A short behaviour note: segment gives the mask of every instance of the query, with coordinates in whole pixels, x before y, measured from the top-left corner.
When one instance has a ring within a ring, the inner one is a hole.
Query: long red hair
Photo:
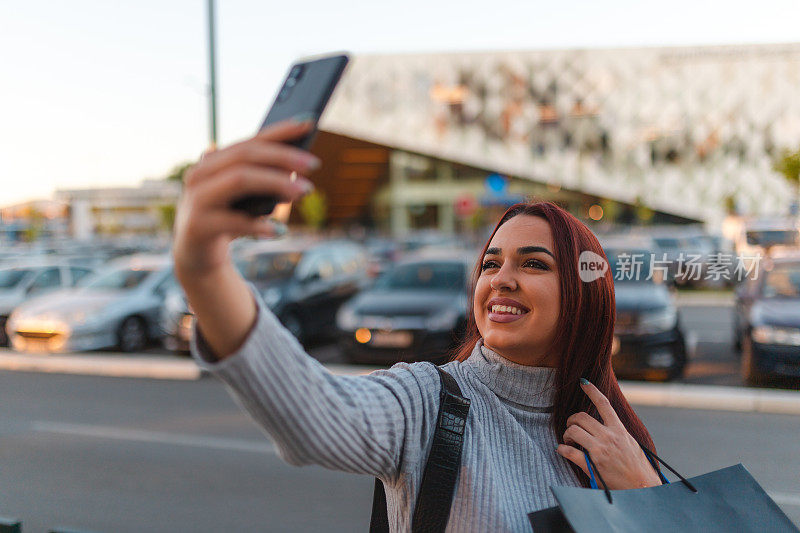
[[[485,244],[472,273],[467,324],[464,338],[448,359],[462,361],[470,356],[480,336],[473,311],[474,292],[481,270],[482,259],[499,227],[517,215],[535,216],[546,220],[550,226],[555,247],[554,252],[560,279],[561,307],[552,348],[560,355],[555,377],[556,389],[551,424],[559,442],[563,442],[567,419],[574,413],[584,411],[601,421],[596,408],[578,384],[581,377],[588,379],[606,396],[629,433],[641,444],[656,451],[649,433],[621,392],[611,364],[611,350],[615,320],[615,299],[613,274],[609,268],[603,277],[589,283],[581,282],[578,270],[579,255],[584,251],[590,251],[607,258],[596,236],[577,218],[552,201],[513,204],[503,215]],[[589,479],[578,466],[569,462],[585,487],[589,487]]]

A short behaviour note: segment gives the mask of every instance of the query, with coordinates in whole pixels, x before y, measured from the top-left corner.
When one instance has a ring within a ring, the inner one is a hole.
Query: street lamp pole
[[[217,114],[216,91],[216,71],[215,48],[215,19],[214,0],[207,0],[208,12],[209,63],[209,99],[210,113],[209,150],[215,150],[217,145]]]

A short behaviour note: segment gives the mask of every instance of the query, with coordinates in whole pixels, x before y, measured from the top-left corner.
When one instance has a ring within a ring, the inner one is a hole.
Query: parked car
[[[170,258],[163,256],[139,255],[111,261],[106,268],[87,278],[75,288],[58,291],[32,299],[18,307],[8,319],[7,330],[13,347],[18,351],[35,352],[70,352],[115,347],[128,353],[144,349],[149,342],[160,337],[162,333],[158,319],[167,289],[175,284]]]
[[[399,361],[442,360],[463,334],[466,325],[468,281],[475,254],[461,250],[427,250],[402,259],[380,277],[371,288],[363,292],[342,306],[337,317],[340,348],[351,362],[389,364]]]
[[[342,304],[365,288],[372,282],[367,273],[367,254],[362,246],[348,240],[318,241],[297,241],[280,240],[258,242],[242,247],[237,253],[236,261],[242,274],[261,294],[266,304],[282,323],[303,344],[315,338],[335,335],[335,316]]]
[[[14,267],[0,269],[0,346],[8,346],[8,337],[6,333],[6,323],[12,311],[28,299],[53,291],[67,287],[75,286],[79,281],[87,275],[93,273],[93,269],[81,266],[71,266],[65,263],[45,263],[31,264],[19,263]]]
[[[736,291],[734,343],[741,349],[741,366],[742,376],[748,384],[757,385],[774,376],[800,378],[800,254],[767,259],[763,264],[762,273],[740,284]]]
[[[688,347],[675,302],[674,292],[659,270],[650,264],[651,248],[633,248],[617,243],[604,242],[603,246],[614,277],[616,308],[616,318],[612,348],[612,364],[615,372],[619,377],[664,381],[675,379],[682,376],[692,347]],[[645,258],[637,275],[626,276],[617,274],[626,268],[621,262],[630,262],[636,253]]]
[[[162,339],[164,347],[172,352],[188,354],[190,347],[190,342],[194,316],[189,307],[184,292],[178,285],[167,291],[161,311],[160,318],[160,324],[164,335]]]

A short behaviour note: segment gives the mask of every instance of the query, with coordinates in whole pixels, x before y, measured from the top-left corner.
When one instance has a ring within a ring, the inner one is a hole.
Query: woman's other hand
[[[567,419],[567,428],[563,436],[564,444],[560,444],[556,450],[559,454],[580,467],[588,477],[589,473],[585,455],[576,445],[586,450],[609,489],[623,489],[642,488],[660,485],[661,480],[636,440],[629,434],[606,397],[590,382],[582,380],[581,387],[597,408],[603,423],[584,412],[575,413]],[[595,475],[599,488],[604,485]]]
[[[254,218],[228,207],[233,200],[246,195],[271,195],[286,201],[295,201],[314,187],[303,176],[319,167],[319,159],[307,152],[285,144],[309,132],[313,125],[308,122],[282,122],[262,130],[252,138],[224,149],[206,154],[185,176],[183,192],[176,216],[173,250],[176,277],[182,285],[206,341],[218,359],[226,357],[239,348],[254,324],[257,310],[249,289],[229,258],[228,246],[233,239],[247,235],[266,237],[277,235],[276,227],[266,217]],[[295,181],[291,180],[292,171],[299,175]]]

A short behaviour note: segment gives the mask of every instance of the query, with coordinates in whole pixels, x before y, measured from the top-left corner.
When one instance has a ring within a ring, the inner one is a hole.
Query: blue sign
[[[485,187],[490,194],[501,196],[507,194],[508,180],[505,176],[497,173],[493,173],[488,176],[485,181]]]

